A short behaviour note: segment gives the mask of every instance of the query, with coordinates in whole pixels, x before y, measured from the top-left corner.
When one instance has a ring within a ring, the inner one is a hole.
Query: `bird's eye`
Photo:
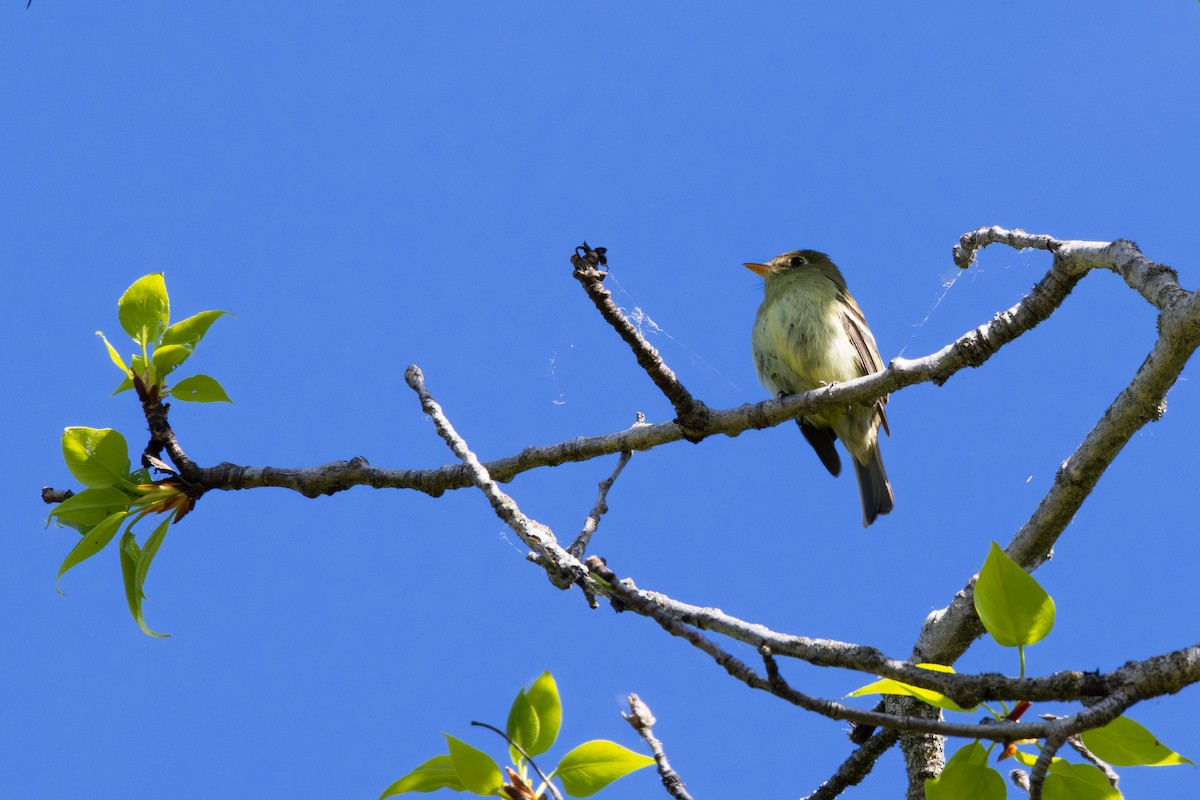
[[[794,256],[789,259],[788,264],[792,267],[796,267],[803,266],[807,264],[807,262],[805,258],[801,256]]]

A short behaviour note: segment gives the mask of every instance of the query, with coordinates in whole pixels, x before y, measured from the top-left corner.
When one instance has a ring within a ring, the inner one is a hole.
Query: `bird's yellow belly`
[[[756,367],[760,380],[775,392],[793,393],[814,389],[829,383],[843,381],[858,377],[852,370],[857,356],[844,330],[840,311],[835,300],[822,301],[814,303],[774,303],[760,314],[754,329],[754,341],[757,354]]]

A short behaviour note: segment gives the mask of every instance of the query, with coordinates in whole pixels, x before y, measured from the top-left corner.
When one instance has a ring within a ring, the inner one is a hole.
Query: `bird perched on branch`
[[[825,254],[811,250],[798,250],[778,256],[765,264],[749,263],[743,265],[765,279],[765,298],[758,311],[752,334],[752,348],[757,376],[767,389],[779,396],[806,391],[882,371],[884,367],[873,336],[840,271]],[[879,427],[890,435],[884,407],[886,395],[870,406],[845,406],[796,419],[802,432],[832,476],[840,475],[841,461],[834,442],[840,439],[852,457],[858,482],[865,527],[894,508],[894,496],[882,462],[878,440]]]

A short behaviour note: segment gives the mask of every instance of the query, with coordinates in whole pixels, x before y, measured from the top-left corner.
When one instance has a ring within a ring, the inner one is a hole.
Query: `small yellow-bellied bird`
[[[752,349],[757,375],[765,387],[778,396],[801,392],[875,373],[884,368],[873,336],[840,271],[825,254],[810,250],[798,250],[778,256],[765,264],[749,263],[743,265],[765,279],[765,298],[758,311],[752,334]],[[894,497],[879,451],[878,432],[880,427],[890,435],[884,407],[886,395],[871,406],[847,406],[796,419],[801,430],[831,475],[839,476],[842,464],[834,443],[839,438],[852,456],[860,492],[864,528],[894,508]]]

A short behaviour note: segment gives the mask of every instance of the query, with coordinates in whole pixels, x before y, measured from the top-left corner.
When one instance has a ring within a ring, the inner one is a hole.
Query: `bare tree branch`
[[[575,278],[580,282],[601,315],[629,346],[633,351],[638,363],[674,407],[680,428],[689,435],[693,429],[703,434],[709,409],[705,404],[692,396],[680,382],[672,370],[667,366],[658,352],[625,316],[612,300],[611,295],[602,283],[608,272],[600,268],[607,265],[605,248],[590,248],[585,242],[571,259]]]
[[[1200,646],[1172,657],[1160,657],[1163,666],[1175,670],[1177,681],[1164,680],[1155,672],[1145,669],[1104,700],[1068,718],[1042,723],[957,724],[905,714],[858,710],[833,701],[814,698],[791,687],[780,674],[771,649],[763,644],[759,648],[767,668],[766,679],[674,615],[667,604],[659,602],[661,595],[643,593],[627,582],[620,581],[601,559],[593,557],[587,560],[587,590],[613,598],[619,609],[629,609],[655,620],[670,634],[681,637],[709,655],[732,676],[754,688],[767,691],[802,708],[835,719],[882,726],[908,732],[972,737],[1004,742],[1054,736],[1065,738],[1086,728],[1105,724],[1129,705],[1147,695],[1133,689],[1144,689],[1150,692],[1177,691],[1178,677],[1200,672]],[[524,515],[512,499],[501,491],[459,436],[425,386],[420,370],[414,367],[406,372],[406,381],[416,391],[440,435],[472,471],[478,487],[485,493],[497,514],[538,554],[539,561],[556,584],[564,587],[585,577],[577,571],[578,560],[562,549],[549,529]],[[926,773],[930,770],[928,756],[910,759]],[[908,672],[908,665],[894,665],[899,672]]]
[[[561,588],[566,588],[585,576],[586,571],[580,562],[560,547],[549,528],[523,514],[511,497],[501,491],[486,469],[455,430],[424,384],[424,375],[418,367],[410,365],[405,374],[406,382],[419,396],[423,410],[431,417],[440,436],[470,471],[475,484],[485,495],[496,513],[536,554],[552,581]]]
[[[767,428],[791,419],[850,404],[869,404],[879,397],[917,383],[930,382],[941,384],[964,367],[978,367],[1004,346],[1049,317],[1088,269],[1105,268],[1117,273],[1153,302],[1178,304],[1188,294],[1178,287],[1171,269],[1147,261],[1130,242],[1103,243],[1062,241],[994,228],[968,233],[956,254],[965,264],[978,248],[994,242],[1013,240],[1021,247],[1042,244],[1056,255],[1052,268],[1023,300],[935,353],[915,360],[896,358],[884,372],[812,391],[726,410],[710,410],[683,389],[657,353],[617,309],[601,283],[603,272],[585,265],[585,285],[594,301],[608,299],[601,311],[633,347],[643,367],[675,407],[680,420],[544,446],[525,448],[521,453],[483,464],[494,481],[503,483],[528,470],[586,460],[619,452],[644,450],[681,439],[696,441],[715,435],[737,436],[745,430]],[[203,469],[187,459],[157,406],[146,410],[154,437],[161,438],[184,478],[199,491],[248,489],[268,486],[291,489],[310,497],[339,492],[360,485],[382,488],[414,489],[437,497],[445,491],[475,485],[470,470],[459,464],[430,469],[389,469],[372,466],[362,457],[310,467],[255,467],[225,463]],[[1173,337],[1187,336],[1185,323],[1172,327]]]
[[[630,713],[622,715],[646,742],[650,748],[663,784],[669,795],[677,800],[693,800],[680,777],[670,765],[661,742],[653,734],[652,727],[657,721],[647,706],[637,694],[629,694]]]
[[[925,782],[940,774],[945,765],[945,736],[929,732],[906,731],[899,738],[899,744],[904,757],[907,781],[906,796],[908,800],[925,800]],[[897,696],[884,696],[884,711],[890,715],[912,716],[937,721],[942,720],[942,710],[911,697]],[[990,725],[993,721],[986,718],[981,724]]]
[[[1048,736],[1042,747],[1037,759],[1029,774],[1029,792],[1030,800],[1041,800],[1045,779],[1053,758],[1067,737],[1063,736]]]
[[[1065,742],[1072,747],[1079,755],[1102,771],[1112,788],[1119,790],[1119,775],[1111,765],[1097,757],[1084,743],[1080,735],[1070,735]]]
[[[991,244],[1000,243],[1016,249],[1032,248],[1049,251],[1069,271],[1084,271],[1094,268],[1108,269],[1121,276],[1127,284],[1158,309],[1162,311],[1189,294],[1179,286],[1177,271],[1151,261],[1141,253],[1136,244],[1127,240],[1118,240],[1112,243],[1057,240],[1047,235],[1029,234],[1019,229],[1009,230],[993,226],[964,234],[953,250],[954,262],[964,270],[973,264],[978,250]]]
[[[1177,286],[1174,271],[1147,261],[1130,241],[1110,244],[1052,241],[1056,260],[1051,272],[1071,273],[1086,268],[1104,267],[1121,275],[1146,298],[1166,305],[1159,321],[1160,336],[1127,388],[1122,391],[1072,455],[1059,468],[1053,486],[1006,548],[1007,555],[1030,571],[1048,559],[1055,542],[1118,453],[1138,430],[1164,413],[1166,395],[1200,341],[1200,301]],[[913,660],[952,664],[983,631],[972,606],[974,576],[947,607],[930,615],[913,649]],[[963,240],[1004,241],[1015,233],[993,228],[967,234]]]
[[[607,500],[607,495],[612,486],[632,456],[632,451],[623,451],[620,455],[616,466],[610,476],[599,484],[599,492],[596,502],[588,516],[580,533],[567,550],[577,558],[582,558],[585,553],[591,538],[597,529],[601,518],[608,511]],[[634,427],[646,425],[644,413],[638,412]]]
[[[907,732],[985,739],[1002,742],[1042,738],[1052,735],[1067,736],[1086,729],[1106,724],[1137,700],[1144,699],[1137,690],[1141,686],[1134,684],[1124,686],[1094,705],[1071,716],[1050,722],[988,722],[976,724],[951,723],[909,714],[897,714],[857,709],[835,701],[817,698],[794,689],[782,678],[770,647],[759,647],[767,670],[765,678],[698,631],[681,622],[663,608],[650,601],[627,581],[620,580],[600,558],[592,555],[585,563],[592,577],[598,579],[596,594],[611,596],[618,611],[631,610],[652,619],[671,635],[680,637],[707,654],[728,673],[751,688],[766,691],[797,706],[833,719],[886,727]]]
[[[1104,696],[1126,686],[1135,685],[1148,697],[1175,692],[1200,680],[1200,644],[1127,664],[1112,672],[1103,674],[1068,670],[1041,677],[1012,678],[995,673],[975,675],[938,672],[919,668],[916,664],[888,657],[876,648],[837,641],[779,633],[762,625],[741,620],[720,610],[687,604],[657,592],[623,585],[624,598],[636,597],[638,601],[628,603],[629,609],[641,614],[646,609],[665,614],[682,624],[717,633],[756,647],[767,646],[775,656],[793,657],[817,666],[838,667],[890,678],[944,694],[966,708],[991,700],[1069,701]]]
[[[837,797],[848,787],[859,784],[872,770],[879,757],[899,740],[899,731],[888,729],[879,730],[853,751],[833,775],[803,800],[832,800]]]

